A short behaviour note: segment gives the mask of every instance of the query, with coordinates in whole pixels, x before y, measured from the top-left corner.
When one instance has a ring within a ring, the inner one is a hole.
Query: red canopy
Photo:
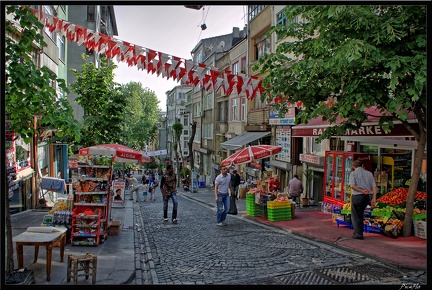
[[[248,163],[254,160],[257,160],[265,158],[281,152],[282,148],[281,146],[263,145],[252,145],[254,146],[249,146],[245,148],[241,149],[225,159],[221,162],[220,166],[230,166],[239,164],[244,163]]]
[[[144,155],[140,152],[123,145],[119,144],[101,144],[92,146],[80,149],[79,154],[82,155],[98,155],[113,156],[115,157],[114,162],[134,162],[147,163],[152,161],[150,157]]]

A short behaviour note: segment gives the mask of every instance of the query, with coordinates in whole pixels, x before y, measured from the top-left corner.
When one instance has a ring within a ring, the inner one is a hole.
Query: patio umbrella
[[[252,145],[254,146],[249,146],[239,150],[222,161],[220,165],[223,166],[229,166],[236,165],[244,163],[248,163],[254,160],[257,160],[265,158],[281,152],[282,148],[281,146],[263,145]]]
[[[97,155],[114,156],[114,162],[132,163],[137,162],[144,163],[148,163],[152,161],[150,157],[144,155],[140,152],[126,146],[119,144],[100,144],[80,149],[79,152],[80,155]]]

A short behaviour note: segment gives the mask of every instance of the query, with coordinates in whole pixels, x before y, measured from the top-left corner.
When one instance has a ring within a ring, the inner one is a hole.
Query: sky
[[[232,6],[211,5],[197,10],[187,8],[182,5],[174,6],[163,5],[155,6],[146,5],[136,6],[123,5],[114,7],[118,33],[116,39],[184,59],[191,59],[191,52],[201,39],[209,38],[232,33],[233,27],[238,27],[241,31],[247,23],[247,6],[238,5]],[[181,83],[148,72],[144,70],[140,70],[135,66],[128,67],[126,63],[117,63],[114,59],[118,68],[114,71],[115,77],[114,81],[121,84],[132,82],[141,82],[143,87],[154,91],[160,102],[159,106],[162,111],[166,111],[166,93]],[[200,29],[203,22],[208,27],[204,30]]]

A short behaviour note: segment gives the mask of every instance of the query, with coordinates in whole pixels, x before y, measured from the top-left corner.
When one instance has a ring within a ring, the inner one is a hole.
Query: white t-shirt
[[[229,186],[231,182],[231,177],[230,173],[227,173],[226,177],[223,176],[223,174],[219,174],[216,178],[214,183],[218,185],[218,192],[224,194],[228,194],[228,189],[230,188]]]

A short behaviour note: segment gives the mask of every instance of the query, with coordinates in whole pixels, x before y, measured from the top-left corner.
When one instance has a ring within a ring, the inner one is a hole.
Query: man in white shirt
[[[231,176],[228,172],[226,167],[221,167],[221,173],[216,177],[215,182],[215,187],[214,192],[215,196],[215,200],[217,204],[217,226],[224,226],[228,225],[225,222],[230,206],[230,200],[229,193],[232,192]]]

